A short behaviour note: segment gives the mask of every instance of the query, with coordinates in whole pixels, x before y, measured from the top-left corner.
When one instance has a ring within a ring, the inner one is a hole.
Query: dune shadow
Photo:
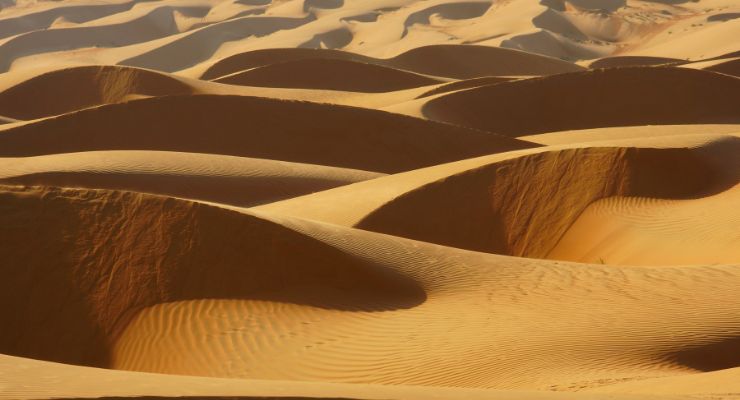
[[[7,328],[0,331],[0,353],[74,364],[104,367],[109,363],[109,348],[129,322],[141,309],[161,303],[197,299],[249,299],[290,303],[343,311],[378,311],[413,307],[427,300],[425,290],[413,279],[381,265],[372,264],[318,240],[271,221],[225,209],[169,198],[119,191],[14,187],[4,187],[0,197],[0,273],[4,279],[0,281],[0,325]]]
[[[670,358],[677,363],[702,372],[708,372],[732,368],[740,367],[740,336],[733,336],[714,341],[704,345],[685,349],[674,354]]]

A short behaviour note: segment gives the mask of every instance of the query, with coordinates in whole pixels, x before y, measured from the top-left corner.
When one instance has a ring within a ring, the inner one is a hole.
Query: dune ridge
[[[470,45],[466,46],[436,45],[414,49],[389,59],[379,59],[336,50],[308,49],[295,48],[258,50],[234,55],[218,61],[203,72],[201,79],[213,79],[248,69],[293,61],[315,59],[324,59],[352,61],[389,67],[428,75],[459,79],[467,79],[488,76],[531,75],[546,75],[583,70],[582,67],[563,61],[509,49]]]
[[[215,82],[236,85],[268,87],[302,88],[340,90],[356,92],[388,92],[412,88],[440,83],[440,80],[417,74],[375,65],[337,59],[329,59],[315,58],[267,65],[228,75],[215,79]]]
[[[61,114],[101,104],[114,103],[145,96],[160,96],[192,93],[193,89],[186,84],[170,77],[156,72],[133,68],[109,66],[88,66],[53,71],[33,77],[0,92],[0,113],[9,117],[26,120]],[[75,92],[74,96],[67,95]]]
[[[20,158],[0,158],[0,181],[7,184],[109,189],[117,189],[217,202],[238,206],[252,206],[276,201],[382,176],[382,174],[363,171],[261,159],[190,153],[140,151],[94,151]]]

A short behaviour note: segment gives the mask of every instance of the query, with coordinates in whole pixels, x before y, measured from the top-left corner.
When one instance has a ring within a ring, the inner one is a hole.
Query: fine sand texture
[[[740,3],[734,0],[0,0],[0,399],[215,400],[277,399],[458,400],[740,400],[740,41]]]

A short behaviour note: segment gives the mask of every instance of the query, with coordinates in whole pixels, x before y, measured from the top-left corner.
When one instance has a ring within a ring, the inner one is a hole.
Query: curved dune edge
[[[436,84],[442,82],[437,79],[413,73],[372,64],[368,64],[349,60],[316,58],[282,62],[258,67],[217,78],[214,82],[236,85],[265,87],[298,88],[350,91],[355,92],[389,92]]]
[[[708,61],[685,64],[684,67],[691,68],[700,69],[713,72],[720,73],[737,77],[740,77],[740,57],[734,57],[736,58],[720,59]]]
[[[223,203],[238,206],[252,206],[290,198],[378,177],[384,174],[355,170],[269,160],[206,154],[146,151],[95,151],[20,158],[0,158],[0,183],[10,184],[109,189],[118,189]]]
[[[135,68],[114,66],[86,66],[61,69],[44,73],[19,83],[0,92],[0,115],[26,120],[61,114],[103,104],[116,103],[143,96],[158,96],[184,94],[190,94],[194,92],[193,88],[172,76],[152,71]]]
[[[461,80],[456,81],[440,85],[435,88],[425,92],[415,98],[418,99],[460,90],[467,89],[499,83],[512,81],[522,78],[518,77],[503,77],[495,76],[493,77],[484,77]]]
[[[588,67],[592,69],[605,68],[629,67],[642,66],[674,66],[687,63],[688,61],[674,58],[642,56],[615,56],[611,57],[601,58],[590,63]]]
[[[740,79],[720,74],[683,68],[634,67],[598,70],[508,82],[451,93],[429,100],[422,109],[423,114],[429,118],[515,137],[547,132],[615,126],[683,124],[739,123],[740,119],[735,104],[740,103]],[[565,88],[575,96],[563,96]]]
[[[552,58],[510,49],[468,45],[432,45],[414,49],[389,59],[379,59],[337,50],[303,49],[296,48],[256,50],[231,56],[218,61],[205,70],[199,78],[204,79],[214,79],[248,69],[274,64],[309,59],[330,59],[360,62],[410,71],[421,74],[459,79],[467,79],[488,76],[548,75],[583,70],[583,68],[572,63]]]
[[[669,199],[681,198],[712,190],[727,190],[723,185],[732,184],[738,177],[730,172],[734,167],[713,158],[732,159],[732,151],[706,154],[702,149],[737,146],[738,139],[731,136],[706,139],[689,135],[686,139],[675,138],[656,142],[657,147],[638,141],[596,143],[590,146],[566,146],[520,151],[461,161],[408,172],[257,207],[256,209],[322,221],[456,247],[499,254],[544,258],[581,213],[594,201],[611,196],[638,196]],[[695,262],[708,262],[714,258],[710,257]],[[684,146],[701,146],[695,149],[681,148]]]
[[[342,106],[241,96],[193,95],[142,99],[83,110],[6,129],[0,135],[0,156],[13,157],[100,150],[152,150],[207,153],[280,160],[390,173],[486,154],[538,146],[530,143],[470,129],[372,110]],[[314,129],[316,120],[324,121],[321,130]]]
[[[740,234],[736,231],[740,220],[737,204],[740,200],[740,186],[718,194],[698,199],[682,200],[661,200],[637,197],[609,197],[590,204],[572,224],[553,248],[547,254],[547,258],[579,262],[627,265],[689,265],[703,263],[740,263]]]
[[[110,365],[110,347],[129,319],[141,308],[163,302],[202,298],[251,298],[303,303],[321,307],[368,310],[410,306],[424,300],[424,291],[409,278],[381,267],[369,266],[317,241],[260,218],[202,204],[136,193],[98,190],[7,187],[0,194],[4,243],[1,249],[3,259],[17,261],[3,265],[2,292],[13,294],[0,311],[0,318],[5,326],[16,327],[0,333],[0,352],[67,363],[100,366]],[[37,243],[41,243],[54,258],[39,257]],[[40,232],[28,221],[45,220],[45,230]],[[44,320],[44,329],[37,329],[38,319]],[[21,259],[25,268],[16,268]]]
[[[727,337],[739,336],[735,295],[740,276],[738,265],[677,268],[625,268],[561,263],[470,252],[363,231],[265,214],[251,215],[185,201],[123,192],[5,187],[2,195],[4,236],[14,239],[2,246],[3,259],[27,259],[25,273],[9,266],[4,289],[15,300],[2,309],[2,318],[18,327],[15,335],[2,335],[2,352],[104,366],[106,359],[76,359],[79,347],[98,343],[102,355],[108,338],[115,337],[110,360],[112,367],[175,374],[342,382],[544,390],[591,387],[644,377],[677,376],[693,373],[700,367],[675,355],[687,349],[710,360]],[[41,256],[31,236],[46,235],[44,251],[60,255],[53,264]],[[62,226],[67,235],[35,229],[41,215],[47,227]],[[46,293],[45,301],[25,302],[31,287]],[[34,319],[44,317],[44,334],[34,330]],[[693,312],[687,315],[676,297],[693,304]],[[123,217],[127,224],[113,230],[109,220]],[[33,274],[47,275],[55,270],[55,279],[30,279]],[[545,320],[550,326],[545,335],[535,334]],[[510,340],[528,331],[528,341]],[[704,365],[700,369],[724,368],[726,364]],[[17,307],[31,308],[18,314]],[[545,352],[549,357],[530,357]],[[593,319],[607,321],[595,326]]]
[[[607,142],[618,140],[638,140],[649,137],[651,141],[665,141],[669,143],[673,140],[672,136],[693,135],[699,138],[708,135],[717,135],[740,136],[740,124],[690,124],[686,125],[663,125],[597,128],[554,132],[519,137],[522,139],[546,146],[558,145],[583,144],[603,141]]]

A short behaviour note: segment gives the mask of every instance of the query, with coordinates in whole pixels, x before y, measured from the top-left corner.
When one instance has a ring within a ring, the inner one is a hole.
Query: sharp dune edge
[[[585,399],[645,400],[740,399],[740,43],[740,5],[734,0],[662,1],[618,0],[110,0],[0,0],[0,399],[491,399],[530,400]]]

